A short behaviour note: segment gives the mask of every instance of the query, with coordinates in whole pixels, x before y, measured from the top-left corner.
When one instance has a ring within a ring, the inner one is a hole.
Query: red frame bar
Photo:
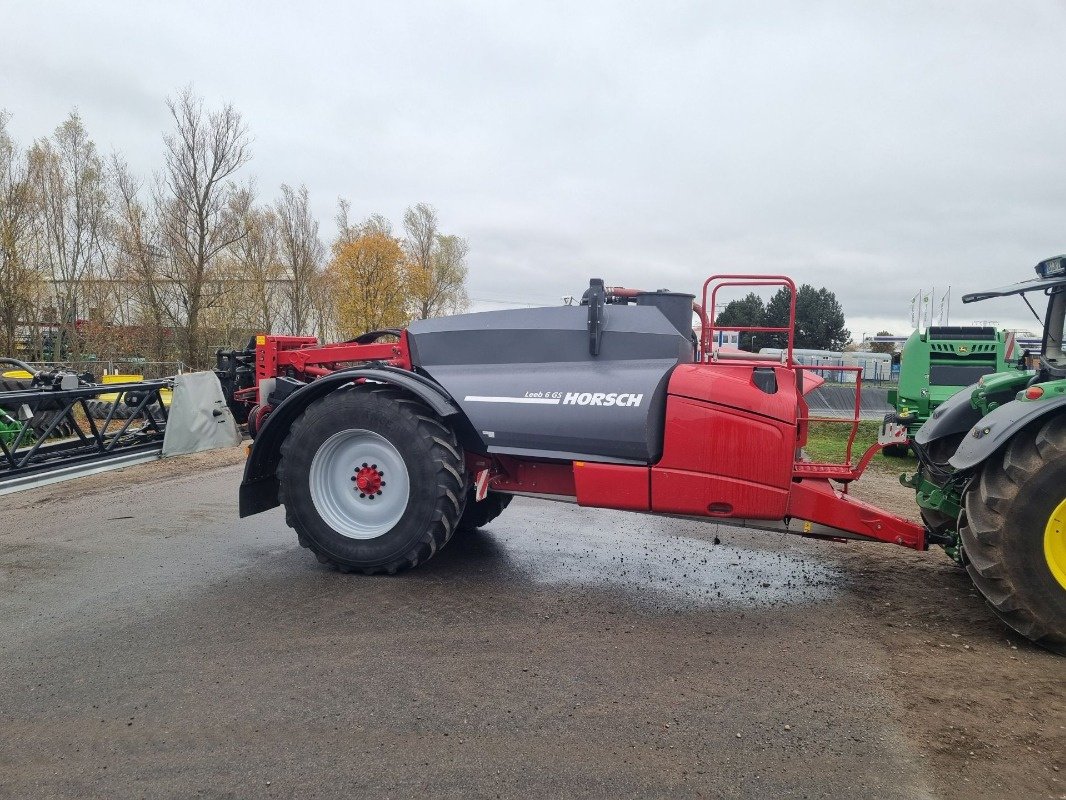
[[[278,366],[290,366],[299,371],[309,371],[315,366],[348,362],[377,361],[397,362],[402,359],[406,351],[406,334],[399,342],[382,344],[367,344],[363,345],[351,343],[317,346],[282,351],[278,355]]]
[[[857,465],[853,465],[853,446],[861,419],[862,366],[847,366],[811,365],[793,364],[795,370],[856,372],[854,413],[850,420],[833,417],[802,416],[797,418],[797,423],[801,425],[812,422],[824,422],[840,424],[851,423],[851,430],[847,443],[844,463],[809,462],[799,461],[795,462],[793,468],[793,477],[806,478],[828,478],[848,482],[858,479],[866,469],[873,457],[883,446],[876,442],[867,449],[861,457]],[[801,407],[806,408],[806,403]]]
[[[790,289],[790,305],[789,324],[788,328],[745,326],[728,328],[740,332],[765,332],[786,333],[788,338],[786,365],[791,366],[793,362],[797,290],[794,281],[787,276],[774,275],[715,274],[711,276],[704,282],[702,291],[703,327],[701,333],[701,352],[703,360],[707,360],[712,351],[711,345],[714,330],[725,330],[725,328],[717,328],[714,322],[717,294],[721,288],[731,287],[780,286]],[[708,306],[708,288],[713,284],[709,304]]]
[[[805,478],[792,482],[788,504],[788,516],[812,522],[875,539],[919,550],[926,549],[925,531],[922,526],[854,498],[837,490],[826,479]]]
[[[360,344],[353,342],[325,345],[319,345],[316,337],[259,335],[256,340],[256,382],[253,388],[258,401],[262,403],[266,398],[258,398],[258,388],[262,380],[276,377],[287,369],[306,377],[324,377],[338,370],[343,363],[378,362],[410,370],[411,364],[407,333],[404,329],[396,343],[380,343]]]
[[[372,361],[384,362],[410,370],[410,357],[406,330],[395,343],[382,343],[360,344],[352,342],[319,346],[317,338],[304,336],[274,336],[270,335],[257,337],[256,380],[275,377],[286,367],[317,376],[325,375],[336,370],[327,368],[339,364]]]

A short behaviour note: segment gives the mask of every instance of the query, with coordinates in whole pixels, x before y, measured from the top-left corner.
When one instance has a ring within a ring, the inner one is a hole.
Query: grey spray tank
[[[415,368],[439,383],[462,409],[481,438],[486,452],[568,459],[588,457],[631,463],[652,463],[661,455],[667,382],[676,364],[693,361],[692,340],[686,336],[654,305],[607,305],[602,308],[602,330],[596,356],[589,351],[589,308],[572,306],[482,312],[413,322],[407,331]]]

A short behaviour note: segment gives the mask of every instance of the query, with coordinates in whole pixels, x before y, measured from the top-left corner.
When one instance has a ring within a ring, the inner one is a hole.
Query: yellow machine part
[[[103,385],[141,382],[145,377],[141,374],[114,374],[103,376],[102,381]],[[160,392],[160,397],[164,406],[169,407],[171,403],[173,391],[169,389],[162,389]],[[115,402],[118,397],[118,393],[99,394],[99,399],[108,402]]]
[[[1066,589],[1066,498],[1053,511],[1046,524],[1044,540],[1044,553],[1049,568],[1056,580]]]
[[[142,382],[145,377],[141,374],[112,374],[103,376],[102,381],[104,385]],[[30,379],[33,375],[23,370],[11,370],[0,373],[3,378],[16,379]],[[169,407],[171,403],[173,391],[169,389],[161,389],[160,396],[164,406]],[[113,403],[118,399],[118,393],[108,393],[99,395],[100,400]]]

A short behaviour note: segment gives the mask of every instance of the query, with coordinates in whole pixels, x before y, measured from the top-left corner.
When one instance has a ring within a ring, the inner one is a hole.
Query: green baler
[[[914,331],[905,343],[901,356],[898,389],[889,391],[888,402],[901,414],[907,414],[912,418],[907,431],[912,437],[938,406],[960,390],[975,383],[984,375],[1013,369],[1019,354],[1015,352],[1014,335],[991,327],[961,326],[933,326],[924,331]]]

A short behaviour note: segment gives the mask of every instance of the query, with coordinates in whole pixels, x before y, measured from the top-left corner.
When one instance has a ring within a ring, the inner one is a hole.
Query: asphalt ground
[[[5,497],[0,524],[0,797],[651,797],[794,798],[1064,797],[1066,663],[1006,633],[943,555],[875,545],[836,545],[767,533],[519,498],[486,530],[459,537],[425,566],[396,577],[347,576],[328,570],[297,544],[279,509],[244,521],[235,516],[239,453],[175,459]]]

